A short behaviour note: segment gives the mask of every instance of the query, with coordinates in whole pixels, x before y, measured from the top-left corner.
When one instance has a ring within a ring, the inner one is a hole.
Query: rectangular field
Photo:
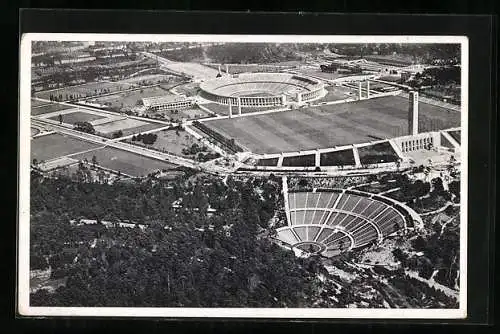
[[[185,131],[181,130],[178,131],[174,130],[165,130],[156,132],[157,136],[157,140],[150,146],[153,148],[160,151],[169,152],[177,155],[186,156],[183,152],[183,149],[189,149],[192,145],[196,143],[200,145],[198,140]]]
[[[99,145],[89,142],[68,136],[56,133],[57,134],[44,135],[31,140],[31,159],[36,159],[40,162],[50,160],[55,158],[88,150],[100,147]]]
[[[140,75],[118,81],[117,83],[130,84],[140,85],[143,86],[152,85],[160,83],[166,83],[172,81],[174,81],[176,77],[174,76],[162,74],[146,74],[144,75]]]
[[[408,100],[398,96],[388,96],[368,100],[287,111],[268,114],[210,121],[203,123],[207,126],[229,138],[233,138],[243,146],[255,153],[274,153],[332,147],[389,138],[407,134],[407,120]],[[460,113],[420,102],[419,107],[420,115],[433,120],[440,120],[439,125],[443,128],[455,127],[460,125]],[[424,124],[419,131],[426,130]]]
[[[62,122],[68,124],[73,124],[76,122],[90,122],[99,119],[107,118],[104,116],[102,116],[84,112],[77,111],[77,112],[68,113],[63,115],[62,116]],[[59,120],[59,116],[54,116],[49,118],[49,119],[57,121]]]
[[[53,112],[73,108],[70,106],[53,103],[49,103],[39,106],[34,106],[32,103],[31,111],[31,115],[35,116]]]
[[[48,104],[50,102],[40,101],[35,99],[31,99],[31,107],[37,107]]]
[[[51,95],[59,97],[64,101],[69,99],[72,94],[73,98],[78,97],[82,98],[104,94],[128,89],[130,88],[130,84],[123,84],[112,82],[91,82],[93,83],[82,84],[84,85],[71,86],[53,90],[37,92],[33,96],[40,98],[49,99]]]
[[[164,118],[174,122],[180,121],[183,119],[200,119],[209,117],[214,115],[194,105],[192,107],[185,109],[174,110],[158,112],[154,113],[154,115],[163,115]]]
[[[73,156],[74,159],[82,160],[86,158],[90,162],[95,155],[97,162],[97,164],[103,167],[121,172],[132,176],[139,177],[146,175],[157,170],[168,170],[177,167],[176,165],[136,154],[118,149],[109,147],[105,147],[98,150],[93,151]]]
[[[126,119],[118,120],[109,122],[94,126],[95,130],[100,134],[105,136],[113,133],[121,129],[123,137],[128,135],[137,134],[142,132],[151,130],[162,127],[163,125],[156,123],[151,123],[133,119],[128,118]]]
[[[173,95],[168,90],[159,86],[151,87],[109,95],[92,99],[91,102],[96,103],[107,106],[111,108],[119,110],[124,109],[130,109],[135,106],[142,102],[142,98],[157,96]]]

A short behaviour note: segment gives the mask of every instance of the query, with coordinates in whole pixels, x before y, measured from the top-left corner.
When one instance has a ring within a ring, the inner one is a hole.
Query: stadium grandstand
[[[285,105],[287,101],[291,101],[299,103],[312,101],[320,98],[326,95],[326,91],[322,83],[314,79],[303,76],[285,73],[246,73],[237,75],[227,76],[204,82],[200,84],[200,96],[210,101],[225,105],[239,105],[247,107],[261,107]]]
[[[289,192],[285,198],[285,209],[287,213],[288,226],[278,228],[276,238],[283,245],[306,254],[314,253],[329,257],[336,256],[343,252],[379,242],[384,238],[399,231],[416,226],[421,220],[413,210],[400,203],[386,197],[358,191],[335,189],[319,189],[309,192]]]

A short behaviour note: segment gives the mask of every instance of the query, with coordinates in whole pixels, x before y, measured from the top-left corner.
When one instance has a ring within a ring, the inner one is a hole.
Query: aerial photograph
[[[324,43],[193,41],[79,41],[76,35],[74,41],[36,40],[31,42],[31,80],[30,117],[29,240],[29,307],[279,308],[356,309],[459,309],[461,288],[460,251],[462,157],[467,158],[461,149],[462,93],[462,59],[460,43]]]

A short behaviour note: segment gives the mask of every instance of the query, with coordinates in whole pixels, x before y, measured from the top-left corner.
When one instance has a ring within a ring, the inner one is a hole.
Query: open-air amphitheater
[[[290,192],[285,194],[285,207],[288,225],[277,229],[276,239],[280,241],[284,247],[288,247],[303,253],[314,253],[329,257],[336,256],[343,252],[379,242],[384,238],[395,233],[416,227],[421,227],[423,221],[412,209],[403,204],[386,197],[359,191],[336,189],[315,189],[311,191]]]

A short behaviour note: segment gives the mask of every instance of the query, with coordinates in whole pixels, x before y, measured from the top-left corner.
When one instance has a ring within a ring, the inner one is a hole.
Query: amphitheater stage
[[[209,121],[203,123],[228,138],[234,138],[238,143],[254,153],[258,154],[286,152],[324,148],[367,142],[380,139],[390,138],[407,134],[407,118],[408,100],[398,96],[388,96],[348,103],[321,106],[267,114]],[[419,103],[419,111],[421,115],[419,125],[421,131],[429,131],[460,126],[460,113],[424,103]]]

